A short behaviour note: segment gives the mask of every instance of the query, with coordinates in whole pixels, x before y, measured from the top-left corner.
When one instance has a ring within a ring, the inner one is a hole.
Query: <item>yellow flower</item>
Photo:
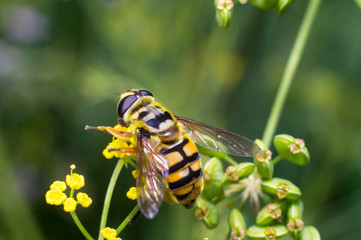
[[[64,202],[67,197],[65,193],[58,189],[53,189],[55,190],[51,190],[47,191],[46,195],[46,202],[51,205],[60,205]]]
[[[127,193],[126,194],[127,197],[132,200],[136,200],[137,198],[137,189],[135,187],[131,187]]]
[[[86,208],[90,206],[92,203],[92,199],[85,193],[80,192],[76,194],[78,195],[76,196],[77,200],[81,206]]]
[[[65,191],[67,187],[65,182],[63,181],[54,181],[50,187],[51,191],[52,190],[58,189],[63,192],[64,191]]]
[[[108,144],[108,145],[103,151],[103,155],[108,159],[112,158],[113,157],[119,158],[123,158],[128,155],[126,154],[128,153],[123,153],[123,152],[116,149],[129,148],[129,146],[125,140],[123,139],[118,138],[114,137],[112,142]]]
[[[75,165],[73,164],[69,167],[71,167],[71,175],[67,175],[66,178],[66,182],[68,186],[72,189],[78,190],[79,189],[85,185],[84,176],[74,173],[73,174],[73,169],[75,169]]]
[[[64,207],[64,211],[68,212],[72,212],[76,210],[77,202],[73,199],[75,198],[67,198],[63,203]]]
[[[105,228],[100,231],[100,232],[103,237],[107,240],[121,240],[121,238],[117,238],[116,235],[117,235],[116,230],[108,227]]]
[[[138,176],[138,171],[137,170],[133,170],[132,173],[133,178],[135,178],[135,180]]]

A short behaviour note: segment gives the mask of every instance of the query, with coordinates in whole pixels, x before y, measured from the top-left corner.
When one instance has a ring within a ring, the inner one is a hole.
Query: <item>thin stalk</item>
[[[280,156],[278,156],[272,160],[273,165],[276,165],[281,159],[282,161],[282,157]]]
[[[119,159],[111,177],[108,187],[104,202],[103,210],[101,218],[100,226],[100,230],[105,229],[107,220],[111,199],[115,185],[117,179],[121,170],[124,165],[124,161],[120,159]],[[102,240],[104,239],[100,233],[100,231],[99,230],[99,235],[98,240]]]
[[[86,230],[80,221],[75,212],[70,212],[71,215],[75,223],[84,236],[87,240],[93,240],[93,238],[91,236]]]
[[[297,70],[298,65],[304,49],[306,41],[308,37],[313,23],[320,6],[321,0],[310,0],[300,28],[286,65],[276,97],[273,105],[271,111],[264,133],[263,137],[263,141],[265,145],[269,147],[273,136],[276,130],[277,125],[279,121],[280,115],[291,84],[296,70]]]
[[[139,210],[139,206],[137,204],[132,211],[130,213],[123,221],[117,229],[116,232],[117,230],[117,235],[128,225],[130,220],[137,214]]]

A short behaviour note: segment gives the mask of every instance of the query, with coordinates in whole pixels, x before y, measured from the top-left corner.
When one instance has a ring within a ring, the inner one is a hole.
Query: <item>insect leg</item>
[[[131,224],[134,222],[141,213],[141,212],[139,209],[132,219],[128,220],[128,223]]]
[[[130,153],[135,154],[137,152],[137,148],[109,148],[108,150],[109,152],[116,151],[121,151],[123,153]]]
[[[125,132],[119,131],[113,128],[114,127],[104,126],[92,126],[86,125],[85,128],[85,130],[95,130],[106,131],[112,135],[116,137],[125,138],[132,138],[132,136],[131,132]]]

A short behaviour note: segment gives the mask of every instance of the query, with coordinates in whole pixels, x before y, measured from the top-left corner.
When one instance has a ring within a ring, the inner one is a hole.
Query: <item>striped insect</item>
[[[163,200],[169,203],[177,203],[188,209],[193,207],[196,199],[203,190],[203,174],[200,156],[195,143],[208,149],[236,156],[249,157],[253,156],[260,151],[259,147],[251,140],[231,132],[221,129],[187,118],[175,116],[163,106],[154,100],[153,94],[146,90],[132,89],[119,95],[119,102],[117,108],[119,117],[117,122],[128,131],[120,131],[110,127],[100,126],[96,127],[86,126],[86,129],[94,129],[107,131],[114,136],[125,140],[132,138],[137,142],[136,148],[129,148],[109,149],[109,151],[117,151],[135,156],[137,172],[136,185],[138,197],[137,201],[141,211],[147,218],[152,218],[156,215]]]

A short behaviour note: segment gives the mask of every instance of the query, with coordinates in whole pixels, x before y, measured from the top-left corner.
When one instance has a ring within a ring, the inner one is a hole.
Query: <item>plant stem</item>
[[[132,211],[130,213],[123,221],[117,229],[117,235],[128,225],[130,220],[137,214],[139,210],[139,206],[137,204]]]
[[[229,163],[230,164],[234,166],[238,165],[237,164],[237,162],[227,155],[226,155],[223,157],[221,158],[223,159]]]
[[[282,160],[281,156],[278,156],[272,160],[273,165],[275,165],[281,160]]]
[[[71,215],[75,223],[86,239],[90,240],[94,240],[93,239],[91,236],[86,230],[80,221],[75,212],[70,212]]]
[[[98,240],[102,240],[104,239],[100,233],[100,230],[105,229],[107,220],[109,208],[111,199],[115,185],[117,179],[121,170],[124,165],[124,161],[120,159],[119,159],[111,177],[108,187],[104,202],[103,210],[101,218],[99,234]]]
[[[263,141],[265,145],[269,147],[273,136],[275,132],[286,97],[293,79],[294,74],[297,68],[304,49],[305,44],[310,32],[313,23],[320,6],[321,0],[310,0],[294,44],[287,62],[275,100],[265,129],[263,137]]]

